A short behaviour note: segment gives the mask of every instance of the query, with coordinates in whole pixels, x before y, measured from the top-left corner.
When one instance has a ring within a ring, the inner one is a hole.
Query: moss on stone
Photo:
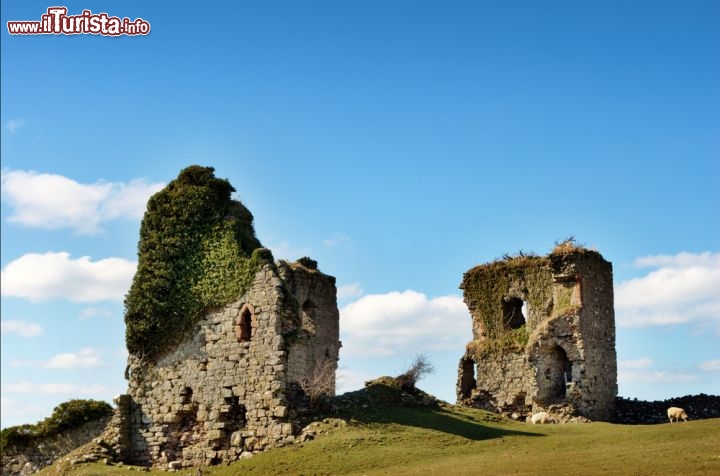
[[[503,305],[510,297],[522,298],[527,301],[529,309],[544,309],[552,299],[552,278],[547,258],[533,256],[508,257],[485,265],[478,266],[465,273],[461,287],[464,291],[466,302],[473,315],[481,319],[485,330],[485,337],[490,340],[507,341],[508,332],[513,331],[505,320]]]
[[[524,325],[516,329],[507,330],[500,336],[493,339],[471,341],[467,346],[467,352],[474,360],[479,361],[490,355],[513,353],[519,353],[524,351],[529,339],[528,327]]]
[[[556,286],[554,303],[553,316],[556,316],[568,314],[570,310],[574,309],[572,302],[572,298],[574,291],[574,281],[571,285],[561,286]]]

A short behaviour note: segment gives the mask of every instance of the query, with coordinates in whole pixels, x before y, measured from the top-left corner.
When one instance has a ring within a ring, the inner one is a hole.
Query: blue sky
[[[6,21],[39,20],[51,4],[34,1],[2,1],[1,67],[2,201],[1,209],[2,327],[1,366],[2,426],[38,421],[68,398],[110,399],[126,389],[122,300],[134,272],[140,218],[147,198],[190,164],[215,166],[217,176],[229,179],[255,216],[256,236],[280,258],[314,257],[323,271],[338,278],[341,313],[341,391],[359,387],[364,379],[401,372],[416,353],[425,352],[438,370],[420,386],[441,398],[453,402],[457,363],[471,334],[471,322],[458,288],[464,270],[520,249],[544,254],[570,234],[614,263],[620,396],[659,399],[694,393],[720,394],[720,55],[720,3],[713,1],[467,2],[346,1],[205,2],[194,5],[171,2],[63,2],[71,15],[84,10],[150,22],[148,36],[8,35]]]

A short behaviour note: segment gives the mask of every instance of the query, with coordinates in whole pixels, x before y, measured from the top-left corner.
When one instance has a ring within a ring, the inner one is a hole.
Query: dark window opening
[[[317,306],[309,298],[303,303],[302,310],[302,327],[308,334],[313,335],[315,334],[315,329],[317,313]]]
[[[225,424],[224,426],[226,435],[229,435],[234,432],[245,427],[246,423],[246,407],[240,403],[240,397],[224,397],[224,405],[219,408],[219,421]]]
[[[246,308],[241,314],[238,327],[238,340],[242,342],[250,342],[252,335],[252,314],[250,310]]]
[[[460,398],[470,398],[473,390],[475,389],[477,385],[475,375],[475,362],[470,359],[464,359],[462,362],[462,371],[460,379]]]
[[[511,298],[503,301],[503,313],[504,323],[507,329],[517,329],[526,324],[526,318],[525,314],[527,311],[527,305],[521,298]]]
[[[182,403],[184,404],[188,404],[192,402],[193,392],[192,388],[188,387],[185,387],[182,391],[181,389],[180,395],[182,398]]]
[[[308,319],[312,322],[314,322],[316,315],[317,306],[309,299],[304,302],[302,307],[303,317]]]

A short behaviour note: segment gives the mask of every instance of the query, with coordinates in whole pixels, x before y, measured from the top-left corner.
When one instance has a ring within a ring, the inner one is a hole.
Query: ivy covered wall
[[[461,287],[464,291],[464,299],[472,316],[473,338],[467,345],[458,367],[457,396],[461,403],[503,412],[522,413],[547,409],[548,405],[566,405],[569,414],[602,420],[612,420],[617,389],[612,265],[597,252],[577,245],[571,239],[557,245],[547,256],[541,257],[522,253],[472,268],[464,275]]]
[[[183,339],[207,310],[220,306],[240,297],[252,280],[262,262],[260,254],[268,255],[255,236],[252,213],[241,203],[231,198],[234,189],[227,179],[216,179],[213,168],[194,165],[185,169],[162,190],[151,197],[141,224],[137,270],[125,302],[126,342],[128,352],[155,360]]]

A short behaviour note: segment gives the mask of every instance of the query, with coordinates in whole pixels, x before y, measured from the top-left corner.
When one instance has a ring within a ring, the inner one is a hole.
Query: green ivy
[[[465,273],[461,288],[465,291],[465,298],[475,315],[481,316],[488,339],[502,338],[507,330],[504,322],[503,303],[511,286],[515,282],[522,282],[529,307],[542,310],[552,297],[552,277],[547,259],[534,256],[510,257],[484,265],[478,266]]]
[[[570,238],[556,245],[549,255],[541,257],[521,252],[518,256],[507,255],[502,259],[483,265],[477,266],[465,273],[461,287],[467,304],[475,317],[481,319],[485,330],[485,341],[472,343],[467,349],[476,356],[505,351],[519,352],[523,350],[529,339],[527,325],[516,329],[510,329],[504,321],[503,303],[513,285],[520,285],[520,291],[531,309],[543,316],[555,317],[580,311],[572,303],[575,283],[565,285],[553,285],[553,275],[564,274],[567,263],[572,263],[575,257],[581,255],[592,255],[603,259],[597,252],[575,244],[574,239]]]
[[[26,445],[35,439],[53,436],[95,420],[112,415],[113,410],[111,405],[103,401],[75,399],[62,403],[55,407],[51,416],[34,425],[29,424],[4,428],[0,433],[0,446],[4,449],[6,445],[19,446]]]
[[[488,355],[512,353],[522,352],[525,348],[529,340],[528,326],[524,325],[516,329],[510,329],[505,331],[499,336],[493,339],[489,339],[484,341],[474,341],[468,344],[468,349],[475,359],[477,361]]]
[[[252,253],[262,246],[255,236],[252,214],[243,204],[231,198],[231,193],[235,191],[228,180],[216,178],[212,167],[203,167],[195,165],[182,170],[176,179],[150,199],[141,225],[137,271],[125,302],[126,342],[129,353],[155,359],[169,350],[184,338],[208,309],[220,306],[240,297],[252,281],[262,262],[273,257],[267,251]]]

